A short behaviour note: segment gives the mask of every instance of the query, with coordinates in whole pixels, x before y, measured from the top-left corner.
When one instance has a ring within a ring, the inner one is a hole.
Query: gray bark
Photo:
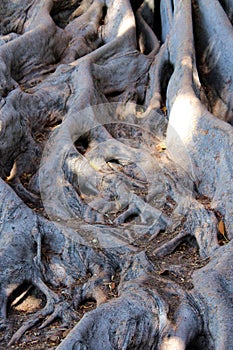
[[[0,5],[0,298],[0,340],[4,348],[20,341],[26,331],[34,326],[45,327],[58,318],[68,326],[75,320],[76,325],[56,349],[62,350],[77,349],[147,349],[174,350],[191,349],[230,350],[233,342],[232,328],[233,324],[232,304],[233,286],[232,262],[233,212],[233,128],[233,66],[231,58],[233,49],[232,23],[233,3],[229,0],[185,0],[141,1],[85,0],[81,1],[49,0],[4,1]],[[31,284],[43,294],[46,301],[44,307],[32,316],[14,333],[8,317],[10,305],[18,291]],[[184,242],[187,249],[191,247],[196,251],[202,264],[196,267],[192,260],[184,266],[176,259],[176,252]],[[95,300],[96,307],[79,319],[76,312],[87,300]]]

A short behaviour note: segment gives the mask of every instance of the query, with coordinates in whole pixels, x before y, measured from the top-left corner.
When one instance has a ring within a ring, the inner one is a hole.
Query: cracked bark
[[[0,188],[0,313],[2,342],[10,345],[19,341],[26,331],[34,326],[45,327],[58,318],[68,325],[73,318],[78,323],[56,349],[63,349],[230,349],[232,342],[232,235],[233,229],[232,134],[233,69],[231,58],[233,39],[231,26],[233,9],[232,1],[204,0],[171,1],[131,1],[96,0],[92,1],[32,0],[14,2],[2,1],[0,8],[0,173],[1,177]],[[13,334],[8,319],[9,301],[17,290],[24,285],[32,285],[42,292],[46,300],[44,307],[33,315]],[[172,257],[183,242],[195,246],[205,266],[191,272],[192,288],[187,288],[171,275],[182,270],[182,265],[167,265],[165,274],[158,273],[157,266],[164,257]],[[96,308],[88,313],[78,322],[75,311],[88,300],[95,300]],[[108,295],[114,280],[116,295]],[[158,238],[164,233],[167,237],[160,245]],[[57,292],[62,286],[63,294]]]

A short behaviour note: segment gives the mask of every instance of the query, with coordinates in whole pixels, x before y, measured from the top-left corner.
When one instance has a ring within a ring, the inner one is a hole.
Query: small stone
[[[59,339],[59,337],[54,335],[51,335],[49,338],[50,341],[53,342],[57,342]]]

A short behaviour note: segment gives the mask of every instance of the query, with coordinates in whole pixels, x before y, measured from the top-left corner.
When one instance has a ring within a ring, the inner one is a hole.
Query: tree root
[[[229,350],[232,343],[232,229],[233,225],[232,150],[232,66],[230,58],[232,49],[231,6],[226,0],[148,1],[110,0],[56,1],[49,0],[8,2],[3,0],[0,9],[0,177],[0,339],[4,347],[11,331],[8,316],[9,303],[18,289],[26,284],[35,286],[46,298],[45,306],[28,319],[12,336],[8,346],[19,341],[26,331],[37,325],[41,329],[59,318],[70,327],[72,317],[78,323],[57,349],[139,349],[182,350],[186,349]],[[177,249],[183,242],[195,244],[195,260],[198,253],[201,263],[180,265],[182,257]],[[89,300],[95,301],[97,307],[79,319],[79,309]],[[167,266],[177,253],[181,259]],[[221,38],[223,32],[227,39],[224,43]],[[163,263],[167,269],[160,270]]]

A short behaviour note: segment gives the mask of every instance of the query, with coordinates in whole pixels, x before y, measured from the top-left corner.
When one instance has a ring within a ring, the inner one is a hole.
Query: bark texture
[[[60,350],[141,349],[178,350],[189,349],[230,350],[233,343],[233,274],[232,249],[233,227],[233,65],[232,61],[233,43],[233,2],[229,0],[146,0],[142,1],[84,0],[2,0],[0,4],[0,278],[0,321],[1,341],[4,348],[20,341],[25,332],[33,327],[45,328],[58,319],[65,325],[76,324],[67,337],[56,347]],[[17,331],[13,330],[8,315],[18,297],[31,286],[41,292],[45,301],[43,307],[28,318]],[[177,259],[176,252],[182,246],[195,250],[202,265],[195,266],[191,256],[185,266]],[[91,299],[96,306],[80,319],[77,310]]]

